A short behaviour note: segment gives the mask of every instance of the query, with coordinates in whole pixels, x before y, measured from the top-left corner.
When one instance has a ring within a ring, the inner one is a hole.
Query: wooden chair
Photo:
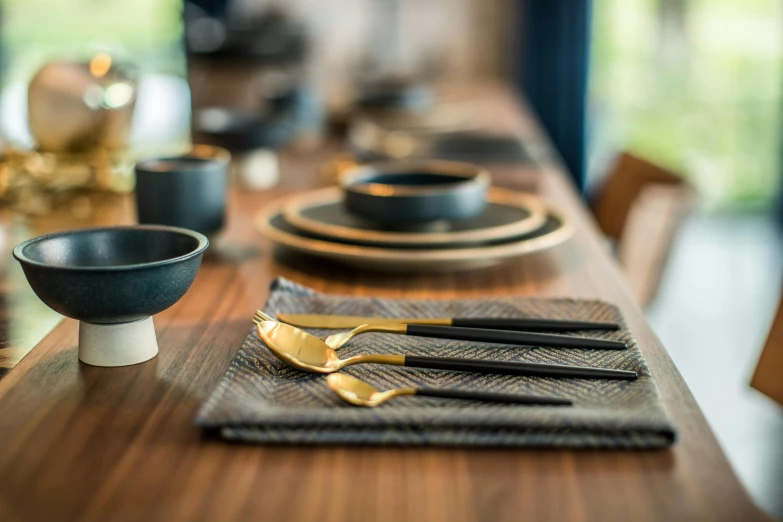
[[[605,235],[615,243],[618,260],[638,303],[643,307],[648,305],[654,298],[675,237],[691,205],[695,192],[690,184],[678,175],[631,154],[623,153],[618,158],[602,186],[596,191],[592,207],[599,226]]]
[[[783,300],[782,298],[768,337],[751,381],[752,387],[768,396],[783,406]]]

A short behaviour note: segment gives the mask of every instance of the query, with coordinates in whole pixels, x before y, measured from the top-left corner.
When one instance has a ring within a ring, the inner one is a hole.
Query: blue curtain
[[[522,0],[519,4],[517,24],[519,37],[516,42],[515,57],[515,78],[518,88],[524,93],[562,157],[580,191],[584,190],[586,163],[586,116],[592,0]]]

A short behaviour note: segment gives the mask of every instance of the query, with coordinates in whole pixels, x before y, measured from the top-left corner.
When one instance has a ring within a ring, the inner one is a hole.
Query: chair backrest
[[[593,210],[599,226],[605,235],[616,241],[619,261],[635,297],[641,306],[646,306],[656,295],[663,270],[668,259],[674,239],[691,205],[695,193],[691,185],[678,175],[631,154],[623,153],[616,162],[613,169],[597,192],[593,202]]]
[[[783,406],[783,299],[782,299],[768,337],[751,381],[751,386],[774,400]]]
[[[615,162],[610,172],[594,195],[592,203],[592,209],[599,226],[605,235],[615,240],[620,240],[629,212],[643,190],[651,185],[667,185],[682,186],[687,184],[682,177],[672,172],[629,153],[621,153]]]

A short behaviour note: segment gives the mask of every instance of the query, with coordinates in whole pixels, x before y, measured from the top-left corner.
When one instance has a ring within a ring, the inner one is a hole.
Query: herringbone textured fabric
[[[356,365],[343,370],[373,384],[379,389],[414,386],[448,387],[563,396],[574,400],[573,408],[495,404],[416,397],[397,398],[377,408],[360,408],[343,403],[327,388],[325,376],[300,372],[284,365],[270,354],[253,329],[232,362],[228,372],[197,415],[196,423],[204,428],[217,429],[224,438],[264,443],[317,444],[362,444],[640,448],[657,448],[672,445],[676,433],[664,410],[657,390],[633,336],[625,327],[617,332],[583,332],[578,335],[626,341],[629,349],[621,351],[542,348],[420,338],[385,334],[363,334],[338,351],[341,358],[362,354],[375,353],[540,362],[635,370],[641,375],[636,381],[538,378],[503,375],[488,375],[376,365]],[[587,300],[516,298],[486,300],[399,300],[344,297],[320,294],[281,278],[273,282],[271,296],[264,310],[269,313],[321,313],[370,316],[481,317],[540,317],[600,321],[623,321],[617,308],[604,302]],[[334,331],[310,330],[322,337]]]

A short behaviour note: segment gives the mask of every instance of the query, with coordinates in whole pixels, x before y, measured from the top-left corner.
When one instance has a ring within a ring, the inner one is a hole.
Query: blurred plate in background
[[[572,235],[572,226],[562,214],[551,209],[547,211],[547,220],[541,228],[527,234],[474,246],[449,246],[442,248],[427,248],[411,247],[383,248],[342,242],[300,230],[286,221],[281,211],[286,202],[281,200],[258,212],[256,219],[256,227],[261,234],[276,244],[297,252],[328,259],[364,270],[395,272],[444,272],[475,269],[492,266],[513,258],[547,249],[564,242]]]

